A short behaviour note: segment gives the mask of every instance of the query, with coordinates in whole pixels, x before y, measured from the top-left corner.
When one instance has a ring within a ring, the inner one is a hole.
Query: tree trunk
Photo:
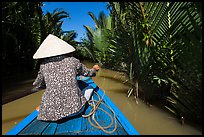
[[[138,105],[138,80],[136,80],[135,85],[135,90],[136,94],[135,97],[136,102]]]

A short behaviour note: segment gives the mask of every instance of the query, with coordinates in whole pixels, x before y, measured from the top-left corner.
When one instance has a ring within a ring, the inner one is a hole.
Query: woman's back
[[[39,112],[38,119],[41,120],[48,120],[55,121],[72,114],[75,113],[81,109],[84,105],[86,101],[86,100],[82,94],[82,92],[78,90],[78,87],[76,77],[77,74],[91,74],[89,69],[87,68],[79,62],[79,60],[73,57],[59,56],[57,57],[52,57],[47,59],[41,64],[40,69],[40,74],[41,72],[43,78],[46,85],[46,89],[42,97],[42,101]]]

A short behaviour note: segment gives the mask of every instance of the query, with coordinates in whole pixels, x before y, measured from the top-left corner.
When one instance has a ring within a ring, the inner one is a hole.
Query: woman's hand
[[[93,68],[94,69],[97,71],[101,68],[97,65],[94,65]]]

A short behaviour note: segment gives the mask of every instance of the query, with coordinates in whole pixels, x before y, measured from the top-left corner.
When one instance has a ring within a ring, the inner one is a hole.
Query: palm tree
[[[110,2],[111,12],[114,29],[111,40],[111,44],[115,46],[115,56],[118,61],[126,63],[126,71],[132,84],[133,88],[129,90],[129,95],[135,91],[135,97],[137,97],[138,85],[140,82],[140,89],[145,91],[147,95],[153,94],[157,94],[159,88],[160,90],[165,89],[164,94],[167,98],[166,108],[178,116],[184,116],[188,119],[193,119],[198,122],[201,118],[201,98],[199,97],[201,93],[201,54],[202,37],[201,29],[202,31],[201,8],[198,3],[188,2],[167,2],[163,3],[157,2],[158,3],[150,2],[145,3],[139,2],[117,2],[119,3]],[[190,70],[195,70],[191,75],[190,75]],[[197,115],[196,119],[193,115]],[[187,59],[189,63],[186,63]],[[191,82],[193,78],[194,82]]]
[[[2,5],[2,16],[2,20],[3,48],[3,62],[5,63],[4,68],[5,73],[2,74],[4,74],[22,72],[28,71],[32,70],[33,63],[32,56],[36,46],[35,38],[36,38],[32,31],[34,31],[33,24],[37,18],[35,13],[36,9],[42,3],[38,2],[32,2],[34,3],[26,2],[21,2],[23,3],[15,2],[3,2]]]
[[[64,11],[61,9],[57,9],[59,8],[55,9],[52,13],[48,12],[42,17],[43,23],[44,21],[44,25],[45,31],[44,33],[47,37],[48,34],[52,34],[60,37],[62,34],[62,30],[61,28],[63,23],[62,19],[66,18],[70,18],[68,13]]]
[[[144,34],[146,35],[147,33],[143,27],[141,23],[144,22],[144,17],[142,16],[142,12],[140,8],[139,3],[133,2],[134,3],[127,2],[121,3],[123,2],[110,2],[111,9],[111,13],[114,25],[113,33],[111,42],[114,47],[115,52],[114,53],[119,65],[121,64],[125,64],[123,69],[127,74],[129,77],[129,83],[131,84],[131,88],[128,91],[129,97],[131,93],[134,93],[135,100],[138,96],[138,82],[141,78],[142,72],[142,68],[144,68],[147,63],[148,56],[148,47],[142,39]]]
[[[3,70],[5,75],[12,73],[18,73],[27,71],[38,70],[39,65],[38,61],[31,59],[34,53],[49,33],[53,34],[59,37],[63,36],[65,40],[66,40],[76,46],[74,39],[76,37],[76,33],[72,31],[68,32],[63,32],[61,27],[63,23],[62,19],[70,17],[68,13],[64,11],[56,9],[51,13],[48,12],[45,16],[43,13],[41,7],[44,4],[41,2],[2,2],[2,22],[3,44],[3,52],[2,56],[4,65]]]
[[[111,63],[110,62],[111,54],[109,48],[111,47],[110,43],[106,42],[108,41],[107,37],[108,39],[111,29],[111,17],[106,17],[105,13],[104,12],[100,12],[99,15],[98,20],[92,12],[87,13],[89,14],[95,23],[96,27],[95,30],[88,26],[84,26],[87,31],[87,36],[91,44],[90,50],[94,52],[94,55],[100,64],[106,66]]]

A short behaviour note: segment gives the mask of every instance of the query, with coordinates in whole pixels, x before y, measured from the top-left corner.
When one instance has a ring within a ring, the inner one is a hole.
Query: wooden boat
[[[49,122],[41,121],[37,120],[38,110],[35,110],[7,133],[6,135],[111,135],[139,135],[139,133],[131,124],[118,108],[104,93],[93,81],[90,77],[82,77],[84,78],[77,77],[78,82],[81,89],[85,88],[87,86],[91,86],[93,87],[95,92],[92,97],[96,98],[97,97],[96,93],[101,97],[103,96],[103,98],[102,102],[99,107],[103,108],[105,110],[110,114],[110,109],[109,111],[105,105],[106,105],[112,109],[115,113],[115,124],[113,124],[105,130],[108,132],[105,132],[102,130],[92,125],[91,124],[88,119],[81,116],[75,116],[68,118],[64,121],[60,122]],[[107,127],[107,124],[111,122],[111,120],[109,116],[103,112],[98,109],[95,113],[94,117],[95,117],[102,127]],[[93,107],[89,106],[88,107],[85,111],[84,115],[89,114],[92,108]],[[95,122],[91,120],[89,120],[93,123]],[[114,132],[110,133],[108,133],[112,131]],[[112,117],[114,117],[113,115],[112,113]],[[117,124],[117,128],[115,128],[116,126]]]

